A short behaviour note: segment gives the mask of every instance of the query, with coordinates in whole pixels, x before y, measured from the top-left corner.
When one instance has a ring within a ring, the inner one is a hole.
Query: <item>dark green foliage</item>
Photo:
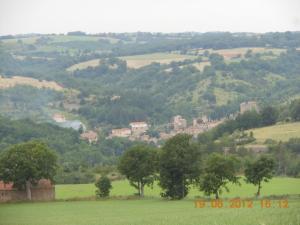
[[[226,185],[231,182],[232,183],[239,184],[239,179],[236,175],[238,162],[235,158],[227,157],[217,154],[213,154],[208,157],[205,164],[204,173],[199,182],[201,192],[202,190],[207,195],[214,194],[217,200],[222,191],[223,187],[228,193],[229,189]]]
[[[294,121],[300,121],[300,99],[296,100],[294,100],[291,104],[290,108],[290,112],[291,116]]]
[[[96,188],[97,186],[96,195],[102,198],[104,197],[108,197],[111,189],[112,189],[112,187],[111,182],[107,176],[101,176],[99,180],[95,183]]]
[[[278,118],[278,112],[276,108],[269,106],[265,107],[261,112],[262,121],[262,125],[267,126],[275,124]]]
[[[260,196],[260,191],[262,186],[262,182],[267,182],[273,177],[275,166],[275,161],[272,159],[265,156],[261,156],[259,159],[254,162],[248,164],[245,170],[246,181],[255,185],[255,186],[259,186],[257,191],[256,196]]]
[[[71,129],[62,128],[52,124],[46,123],[42,123],[38,124],[30,120],[10,120],[0,116],[0,152],[11,145],[32,140],[41,140],[57,153],[60,168],[55,179],[58,183],[88,183],[93,181],[94,179],[89,170],[98,165],[109,164],[115,164],[117,157],[123,153],[128,148],[136,143],[125,139],[118,138],[108,139],[104,139],[95,144],[90,145],[85,141],[79,139],[79,133]]]
[[[120,159],[118,166],[119,171],[126,176],[132,186],[136,188],[138,191],[139,196],[144,197],[144,186],[153,184],[154,179],[157,166],[157,154],[156,149],[145,145],[138,145],[132,147],[125,151],[123,155]]]
[[[164,192],[161,195],[164,197],[174,199],[181,199],[185,197],[188,193],[188,186],[193,183],[197,180],[200,174],[201,170],[201,152],[199,148],[196,144],[192,142],[191,136],[184,134],[178,134],[170,139],[165,143],[163,147],[160,155],[159,166],[159,174],[160,172],[159,184],[162,188]]]

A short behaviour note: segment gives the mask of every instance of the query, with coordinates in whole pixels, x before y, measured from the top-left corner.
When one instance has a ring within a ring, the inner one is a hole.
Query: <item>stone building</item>
[[[110,137],[129,137],[131,134],[131,129],[127,128],[121,128],[119,129],[112,129]]]
[[[257,105],[256,101],[247,101],[249,102],[244,102],[240,104],[240,113],[242,114],[247,111],[252,111],[254,110],[258,112],[259,110],[258,106]]]
[[[186,118],[185,120],[182,116],[178,115],[176,116],[174,116],[172,120],[172,124],[175,131],[182,130],[180,129],[185,129],[187,127],[187,123]]]
[[[52,118],[55,122],[60,123],[67,121],[66,120],[65,116],[63,114],[55,113],[52,117]]]
[[[148,129],[148,124],[145,122],[132,122],[128,125],[130,125],[131,129],[133,135],[141,135],[145,133]]]
[[[85,132],[80,135],[81,139],[86,140],[91,144],[91,143],[99,141],[98,140],[98,136],[96,132],[90,130],[90,131]]]
[[[55,187],[51,182],[50,180],[42,179],[41,179],[36,186],[32,186],[31,189],[31,196],[33,201],[47,201],[54,200],[55,198]],[[13,183],[11,183],[5,184],[4,182],[0,181],[0,202],[19,201],[23,201],[27,200],[27,195],[26,190],[19,190],[13,187]]]

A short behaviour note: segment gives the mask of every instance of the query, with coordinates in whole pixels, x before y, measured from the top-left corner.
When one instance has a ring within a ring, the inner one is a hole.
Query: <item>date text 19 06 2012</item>
[[[288,208],[288,200],[286,199],[275,200],[267,199],[263,199],[256,201],[246,199],[242,199],[236,198],[235,199],[231,199],[227,200],[218,199],[207,201],[206,201],[202,199],[195,200],[195,208],[201,208],[210,207],[215,209],[222,208],[231,208],[235,209],[244,208],[248,208],[250,209],[254,207],[254,204],[258,204],[262,208],[272,208],[276,207],[281,208]]]

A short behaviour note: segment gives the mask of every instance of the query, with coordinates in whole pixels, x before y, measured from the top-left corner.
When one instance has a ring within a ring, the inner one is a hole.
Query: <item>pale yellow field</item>
[[[86,61],[76,64],[72,65],[71,67],[67,68],[67,71],[72,72],[78,69],[79,70],[85,69],[89,67],[95,67],[99,66],[100,60],[101,59],[95,59]]]
[[[177,54],[165,53],[154,53],[152,54],[138,55],[130,56],[118,57],[121,59],[126,61],[129,68],[133,68],[136,69],[149,65],[154,62],[165,64],[171,63],[173,61],[182,61],[186,59],[192,59],[197,58],[194,56]],[[72,65],[71,67],[67,68],[67,71],[71,72],[76,70],[76,69],[80,70],[85,69],[89,67],[95,67],[99,65],[99,60],[101,59],[92,59],[94,60],[90,60],[76,64]]]
[[[300,122],[294,122],[296,123],[279,124],[272,126],[264,127],[262,128],[252,129],[255,138],[257,143],[264,143],[264,141],[268,139],[272,139],[278,141],[287,141],[291,138],[300,138]]]
[[[155,62],[163,64],[167,64],[172,62],[173,61],[182,61],[186,59],[195,59],[196,57],[197,56],[186,55],[167,53],[152,53],[154,54],[150,54],[140,55],[130,56],[120,57],[121,59],[126,60],[127,64],[128,67],[131,68],[137,69],[151,64],[151,63]]]
[[[35,87],[40,89],[42,88],[46,88],[51,89],[57,91],[63,91],[64,89],[64,88],[55,82],[51,81],[48,81],[44,80],[40,81],[36,79],[28,77],[14,76],[11,78],[4,78],[0,76],[0,89],[4,89],[13,87],[17,85],[26,85]]]

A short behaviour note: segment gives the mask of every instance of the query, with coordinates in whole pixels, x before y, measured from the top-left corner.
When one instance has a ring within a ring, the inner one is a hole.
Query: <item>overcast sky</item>
[[[36,33],[65,33],[69,31],[81,30],[89,33],[110,32],[132,32],[139,31],[162,32],[174,32],[195,31],[199,32],[216,31],[246,32],[291,31],[300,30],[300,0],[0,0],[0,35],[9,34]]]

